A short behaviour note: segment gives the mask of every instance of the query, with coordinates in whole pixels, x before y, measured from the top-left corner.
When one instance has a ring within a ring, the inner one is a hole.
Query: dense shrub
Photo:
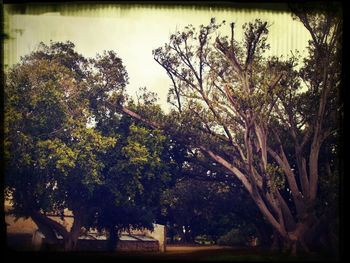
[[[218,237],[217,243],[220,245],[237,246],[237,245],[241,246],[245,244],[247,240],[247,237],[245,237],[242,235],[242,231],[241,231],[238,229],[232,229],[227,233],[219,238]]]
[[[218,238],[217,242],[219,245],[238,246],[242,246],[249,245],[251,242],[252,237],[256,237],[257,235],[256,230],[252,225],[246,224],[242,224],[244,225],[239,225],[235,228],[231,229],[230,231]]]

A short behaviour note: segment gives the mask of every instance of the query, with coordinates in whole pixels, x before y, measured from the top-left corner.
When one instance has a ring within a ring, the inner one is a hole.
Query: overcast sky
[[[19,61],[20,57],[33,51],[41,41],[47,44],[51,41],[72,41],[76,46],[77,51],[87,57],[94,57],[97,53],[101,53],[105,50],[114,50],[122,58],[129,75],[130,83],[127,89],[130,95],[134,95],[138,88],[144,86],[158,94],[161,104],[165,106],[167,91],[171,84],[165,72],[153,59],[152,50],[165,44],[168,40],[170,35],[176,30],[181,30],[184,26],[191,24],[197,27],[201,24],[207,25],[213,16],[218,21],[227,20],[226,27],[228,31],[230,21],[237,23],[235,35],[238,41],[242,35],[241,27],[243,23],[252,21],[258,18],[268,21],[271,25],[268,40],[271,47],[270,54],[289,56],[291,50],[298,50],[304,53],[309,37],[308,33],[301,23],[293,20],[290,14],[286,12],[257,9],[245,10],[241,9],[208,7],[199,9],[191,7],[184,8],[170,7],[155,8],[151,6],[146,6],[98,5],[87,8],[74,8],[69,7],[55,9],[53,13],[48,7],[48,12],[35,12],[26,10],[25,14],[7,13],[5,7],[5,30],[12,38],[5,43],[5,64],[11,65]]]

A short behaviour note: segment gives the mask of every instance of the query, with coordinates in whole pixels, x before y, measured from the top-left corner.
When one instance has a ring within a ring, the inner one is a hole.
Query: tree
[[[6,80],[5,101],[6,191],[13,204],[13,213],[17,216],[31,217],[50,242],[57,243],[57,234],[63,237],[64,249],[69,250],[74,249],[80,234],[91,227],[109,231],[110,249],[115,249],[120,230],[134,228],[152,228],[158,211],[160,193],[169,179],[170,168],[161,161],[169,159],[165,146],[169,140],[161,131],[151,130],[116,112],[111,105],[127,99],[123,94],[128,78],[121,59],[112,51],[105,52],[94,59],[86,59],[74,51],[74,43],[66,43],[53,43],[49,46],[41,44],[37,50],[23,59],[20,63],[10,70]],[[66,208],[73,212],[74,220],[70,232],[62,225],[50,218],[50,215],[64,215]],[[153,114],[160,109],[152,106],[155,98],[143,91],[142,103],[147,104],[147,109],[153,109]],[[129,100],[129,106],[142,109]]]
[[[97,128],[103,130],[110,136],[118,137],[118,144],[109,150],[104,161],[105,167],[103,173],[105,183],[96,189],[91,205],[96,208],[91,215],[91,221],[88,227],[92,227],[102,230],[107,230],[109,234],[109,250],[115,250],[119,237],[122,230],[139,229],[147,228],[152,230],[158,212],[160,199],[160,194],[170,179],[170,171],[162,159],[165,148],[167,138],[160,131],[147,129],[140,124],[135,123],[130,117],[120,116],[115,116],[115,121],[111,120],[107,123],[98,123]]]
[[[333,3],[321,6],[301,5],[290,5],[296,19],[301,21],[310,34],[309,49],[310,57],[304,60],[305,65],[301,70],[301,77],[309,89],[301,98],[304,103],[306,95],[310,102],[317,104],[317,109],[310,109],[308,104],[304,104],[301,111],[305,117],[307,126],[304,137],[309,152],[302,154],[303,149],[295,142],[296,151],[298,162],[308,162],[309,174],[309,205],[316,210],[315,213],[318,218],[307,236],[308,240],[316,243],[331,228],[324,228],[326,225],[339,227],[339,216],[333,216],[339,213],[338,207],[339,189],[338,184],[341,171],[339,155],[341,146],[340,139],[343,120],[342,111],[343,105],[340,94],[342,83],[341,75],[342,71],[342,16],[339,4]],[[338,247],[334,245],[334,236],[338,235],[339,230],[335,227],[333,231],[333,237],[328,238],[327,247],[332,247],[336,256],[338,252]],[[293,127],[292,136],[295,141],[293,134],[297,130]]]
[[[317,11],[310,14],[306,11],[299,16],[312,36],[312,40],[309,44],[309,57],[305,59],[303,68],[298,72],[295,68],[297,60],[293,57],[286,61],[276,58],[266,58],[262,55],[268,47],[267,40],[268,24],[259,20],[244,25],[244,39],[241,44],[234,40],[234,23],[230,23],[231,37],[217,37],[213,42],[212,35],[222,25],[216,25],[214,18],[208,26],[201,26],[198,34],[192,26],[187,26],[183,32],[177,32],[171,36],[169,44],[153,51],[155,59],[166,71],[172,82],[169,98],[176,108],[171,114],[178,127],[186,123],[186,137],[191,145],[200,150],[226,169],[228,173],[238,178],[248,192],[263,215],[271,225],[285,247],[296,253],[298,246],[307,251],[312,244],[307,239],[312,235],[311,226],[323,222],[315,216],[315,204],[317,197],[318,179],[320,175],[318,159],[322,145],[337,128],[334,121],[324,121],[336,119],[337,110],[335,99],[340,86],[340,56],[341,19],[338,8]],[[132,112],[131,116],[143,120],[153,127],[164,127],[168,129],[169,125],[145,118],[140,114]],[[302,90],[301,81],[309,85],[306,91]],[[127,107],[120,108],[127,113]],[[318,105],[311,109],[309,105]],[[287,147],[293,151],[287,152]]]
[[[203,235],[215,242],[218,238],[226,233],[233,228],[248,225],[252,225],[256,231],[256,235],[264,245],[271,243],[270,238],[270,228],[262,218],[258,216],[259,212],[247,195],[244,189],[236,178],[232,177],[223,169],[199,151],[191,149],[191,147],[183,146],[187,148],[186,161],[182,162],[180,176],[174,177],[173,173],[171,177],[176,180],[174,185],[167,188],[163,193],[162,198],[162,218],[172,241],[176,235],[180,236],[184,242],[194,242],[196,237]]]
[[[178,181],[175,186],[164,191],[162,201],[164,207],[163,212],[168,222],[168,232],[172,231],[176,234],[181,237],[182,241],[191,243],[195,242],[196,237],[206,236],[213,241],[217,241],[219,237],[224,235],[234,228],[244,228],[248,225],[254,226],[255,231],[255,235],[265,242],[269,242],[269,239],[264,232],[260,231],[261,226],[266,229],[268,226],[262,221],[258,211],[252,202],[247,196],[243,188],[236,182],[224,182],[209,180],[203,177],[202,179],[193,179],[186,177]]]
[[[117,137],[105,136],[93,126],[92,121],[94,117],[91,104],[107,94],[114,95],[125,87],[127,78],[123,65],[113,52],[89,61],[74,51],[74,43],[53,43],[49,46],[41,44],[38,50],[23,58],[20,63],[11,69],[6,77],[5,90],[5,175],[6,191],[13,204],[13,212],[18,216],[31,217],[49,241],[56,242],[56,233],[63,237],[65,249],[69,250],[75,247],[78,238],[85,220],[84,215],[89,212],[94,189],[103,183],[102,172],[104,166],[103,157],[109,149],[117,143]],[[74,214],[74,222],[70,231],[57,222],[49,218],[50,214],[63,215],[65,207]],[[107,60],[113,62],[117,71],[109,73],[99,69],[99,64]],[[113,82],[106,84],[105,78],[111,78]],[[91,86],[91,82],[102,83]]]

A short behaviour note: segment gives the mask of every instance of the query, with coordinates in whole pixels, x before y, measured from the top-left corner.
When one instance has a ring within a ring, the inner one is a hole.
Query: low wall
[[[163,225],[158,224],[154,224],[154,230],[152,231],[146,230],[148,229],[140,230],[133,230],[132,233],[137,235],[138,234],[144,235],[150,237],[151,237],[157,240],[159,244],[159,251],[164,252],[166,251],[166,227]]]
[[[120,251],[141,251],[158,252],[159,250],[159,242],[157,241],[146,241],[148,242],[142,241],[119,241],[117,246],[117,250]]]
[[[107,249],[107,240],[78,240],[77,245],[77,250],[86,251],[106,251]]]

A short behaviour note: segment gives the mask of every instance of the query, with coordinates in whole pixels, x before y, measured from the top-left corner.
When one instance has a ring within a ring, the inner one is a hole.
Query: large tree
[[[94,127],[93,120],[95,116],[91,104],[102,96],[113,95],[124,88],[127,82],[127,75],[120,59],[112,52],[106,53],[94,59],[88,60],[75,52],[73,42],[53,43],[49,46],[41,44],[37,51],[25,57],[6,74],[5,91],[5,122],[5,184],[8,197],[10,197],[15,215],[31,217],[45,235],[48,241],[55,242],[57,233],[63,237],[65,250],[74,248],[84,222],[84,216],[89,212],[90,204],[95,188],[103,184],[102,172],[105,165],[103,159],[107,151],[117,143],[117,136],[105,136]],[[74,223],[70,230],[50,218],[49,215],[63,215],[66,208],[74,214]],[[99,65],[107,61],[110,65],[107,72]],[[108,86],[105,79],[109,79]]]
[[[118,137],[118,143],[108,151],[104,159],[104,167],[103,172],[104,184],[97,188],[94,194],[94,198],[91,202],[91,206],[97,208],[92,211],[89,227],[105,230],[109,233],[109,250],[115,250],[121,232],[126,230],[147,228],[152,230],[157,218],[160,200],[160,194],[170,180],[170,174],[171,172],[164,159],[164,153],[168,152],[165,147],[167,140],[162,131],[156,130],[152,130],[137,123],[129,117],[121,116],[116,115],[114,121],[97,125],[98,129],[104,130],[110,136]]]
[[[229,174],[238,178],[248,192],[263,215],[274,229],[276,235],[286,248],[291,248],[294,254],[299,246],[307,251],[312,244],[312,237],[316,232],[313,227],[325,223],[324,217],[332,213],[331,207],[320,218],[316,214],[317,191],[319,184],[320,170],[319,154],[326,141],[337,132],[336,122],[338,111],[337,96],[340,86],[341,63],[340,58],[342,25],[339,9],[326,8],[314,10],[298,10],[297,15],[309,31],[312,39],[309,43],[309,55],[304,60],[300,70],[296,69],[297,58],[293,57],[287,60],[276,58],[267,58],[263,54],[269,46],[266,41],[269,27],[267,23],[259,20],[245,24],[243,41],[239,43],[234,39],[235,23],[230,24],[231,33],[229,37],[212,37],[221,25],[216,25],[214,18],[208,26],[201,26],[198,33],[193,26],[187,26],[183,32],[177,32],[170,37],[170,42],[163,47],[154,50],[155,60],[165,69],[173,84],[168,98],[177,110],[170,113],[172,122],[177,124],[169,125],[131,111],[125,107],[119,108],[134,117],[144,121],[151,126],[179,132],[179,128],[184,127],[183,134],[188,140],[189,145],[200,150],[226,169]],[[333,165],[327,165],[327,170],[332,172],[335,164],[333,159]],[[328,148],[327,153],[329,157],[332,149]]]
[[[13,67],[6,76],[5,89],[5,175],[6,190],[11,197],[14,213],[19,216],[30,216],[49,240],[54,242],[57,234],[62,235],[66,249],[73,247],[79,235],[84,214],[94,187],[100,183],[100,172],[103,165],[100,159],[100,155],[117,142],[113,137],[106,137],[88,125],[91,114],[88,107],[88,100],[84,93],[87,88],[85,67],[88,61],[73,50],[74,44],[69,43],[52,43],[50,47],[42,44],[37,51],[23,58],[21,62]],[[48,217],[48,213],[63,214],[65,208],[72,210],[74,217],[74,222],[70,231]]]
[[[57,244],[57,234],[63,237],[65,250],[75,249],[79,235],[91,227],[109,232],[110,249],[115,249],[120,231],[132,228],[152,228],[158,212],[160,193],[169,180],[169,175],[174,167],[169,166],[168,146],[169,138],[163,135],[163,131],[151,130],[127,116],[118,113],[111,105],[126,99],[123,93],[128,77],[120,58],[113,51],[105,52],[93,59],[86,59],[74,51],[74,43],[53,43],[49,46],[41,44],[38,50],[27,56],[17,65],[11,69],[7,76],[5,90],[5,149],[6,159],[5,178],[7,195],[12,202],[12,212],[17,216],[31,217],[50,243]],[[65,217],[67,209],[73,213],[74,219],[72,229],[67,229],[49,216],[53,215]],[[147,104],[147,108],[159,112],[159,107],[152,105],[155,95],[143,92],[139,102]],[[138,108],[136,104],[129,100],[129,107]]]

